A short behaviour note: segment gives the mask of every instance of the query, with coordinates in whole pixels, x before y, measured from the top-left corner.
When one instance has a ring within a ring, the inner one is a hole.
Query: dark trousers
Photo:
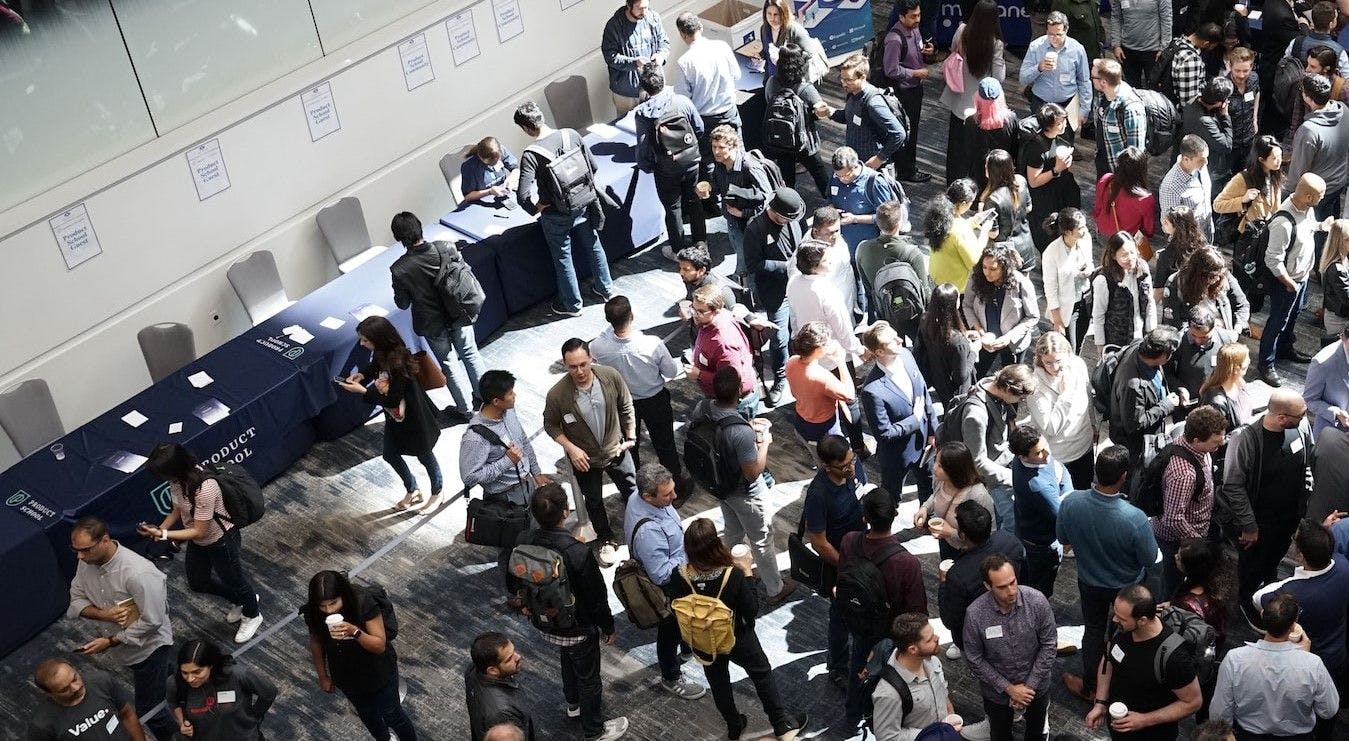
[[[1078,584],[1084,626],[1081,650],[1084,688],[1089,692],[1094,692],[1099,665],[1104,653],[1106,629],[1118,589],[1087,585],[1079,580]]]
[[[831,173],[828,166],[818,151],[811,154],[798,153],[793,155],[779,156],[775,155],[771,158],[778,166],[782,173],[785,184],[789,187],[795,188],[796,182],[796,164],[803,165],[813,180],[822,199],[828,201],[828,181]]]
[[[1269,298],[1269,316],[1266,322],[1260,342],[1258,362],[1261,368],[1273,366],[1279,354],[1292,352],[1295,345],[1297,316],[1307,300],[1307,283],[1304,279],[1295,290],[1287,290],[1281,282],[1270,287]]]
[[[1162,556],[1158,576],[1159,583],[1158,588],[1154,593],[1158,602],[1169,601],[1182,582],[1183,577],[1175,563],[1175,558],[1180,546],[1180,542],[1169,542],[1158,539],[1157,544]]]
[[[259,611],[256,592],[244,575],[241,559],[241,536],[238,528],[231,528],[216,542],[205,546],[189,543],[186,550],[184,568],[190,589],[195,592],[214,595],[226,599],[233,605],[242,605],[244,617],[256,617]]]
[[[777,307],[766,307],[768,318],[777,328],[769,337],[769,357],[775,384],[785,384],[785,363],[789,353],[790,335],[790,308],[786,301],[782,301]]]
[[[963,120],[953,115],[948,115],[948,140],[944,176],[947,183],[951,183],[958,179],[968,177],[970,166],[968,160],[969,143],[965,137]]]
[[[1178,737],[1178,723],[1170,723],[1164,725],[1147,727],[1142,730],[1133,732],[1118,732],[1111,729],[1109,734],[1112,741],[1175,741]]]
[[[694,242],[707,242],[706,222],[701,199],[696,194],[695,187],[699,179],[699,171],[696,167],[679,174],[669,175],[657,172],[655,176],[655,183],[658,197],[665,210],[665,224],[671,249],[677,253],[689,245],[683,231],[683,208],[689,209],[692,238]]]
[[[376,741],[389,741],[391,731],[398,736],[399,741],[415,741],[417,732],[402,706],[399,697],[399,682],[396,676],[381,689],[367,692],[343,691],[363,724]]]
[[[826,670],[831,673],[848,671],[850,662],[850,633],[844,621],[840,610],[837,601],[831,599],[828,616],[827,639]]]
[[[1252,595],[1262,586],[1276,579],[1280,563],[1288,551],[1297,523],[1295,521],[1287,524],[1279,523],[1271,525],[1261,524],[1257,542],[1248,548],[1241,548],[1238,544],[1238,590],[1240,603],[1244,606],[1250,604]]]
[[[1028,541],[1021,540],[1026,552],[1026,562],[1020,583],[1038,590],[1048,598],[1052,597],[1062,558],[1061,548],[1054,545],[1042,545]]]
[[[738,131],[742,128],[742,124],[738,108],[733,106],[728,112],[718,114],[704,115],[700,116],[704,129],[703,134],[699,138],[699,143],[701,159],[700,170],[700,179],[710,182],[715,165],[715,161],[711,149],[710,135],[716,127],[723,124],[730,125]]]
[[[924,89],[921,83],[917,86],[906,88],[895,88],[894,91],[909,121],[906,142],[896,154],[893,159],[897,176],[901,178],[917,172],[916,153],[920,132],[920,120],[924,95]]]
[[[674,431],[674,422],[670,390],[662,388],[657,394],[647,398],[633,400],[636,419],[639,425],[644,424],[657,457],[661,464],[670,471],[678,488],[682,491],[686,488],[683,478],[681,459],[677,453]],[[639,445],[632,447],[634,469],[641,467]]]
[[[904,484],[911,476],[917,487],[917,497],[921,504],[931,497],[932,487],[930,472],[916,462],[905,465],[899,452],[901,448],[912,444],[911,437],[895,441],[878,440],[876,455],[880,462],[881,476],[881,485],[891,496],[892,500],[898,504],[901,498]]]
[[[172,645],[165,645],[158,648],[142,661],[127,667],[132,671],[134,701],[134,708],[138,716],[143,717],[154,708],[166,699],[166,680],[174,670],[173,664],[175,651]],[[158,741],[167,741],[173,737],[179,727],[165,706],[145,723]]]
[[[1154,75],[1156,51],[1141,51],[1124,48],[1125,58],[1121,63],[1124,79],[1129,85],[1138,89],[1150,89]]]
[[[858,725],[867,709],[869,699],[860,676],[872,651],[876,647],[877,639],[850,632],[850,638],[848,672],[845,701],[844,727],[851,729]]]
[[[679,654],[682,642],[677,620],[672,612],[669,617],[658,624],[657,629],[656,649],[658,665],[663,679],[669,681],[680,679],[682,675]]]
[[[1342,187],[1334,191],[1327,192],[1319,203],[1313,209],[1317,222],[1322,221],[1328,217],[1339,217],[1341,212],[1340,207],[1340,201],[1346,189]],[[1319,271],[1319,267],[1323,248],[1328,232],[1324,231],[1317,231],[1314,235],[1315,248],[1313,266],[1313,271]]]
[[[597,635],[592,635],[577,645],[559,647],[561,677],[564,696],[568,706],[579,706],[582,730],[584,738],[594,738],[600,736],[604,729],[600,643]]]
[[[1090,488],[1094,478],[1094,452],[1091,448],[1074,461],[1066,462],[1064,465],[1070,476],[1074,490],[1082,490]]]
[[[624,503],[635,489],[635,470],[630,451],[625,451],[622,455],[610,461],[608,465],[602,468],[592,465],[588,471],[574,470],[574,474],[584,499],[586,510],[597,537],[602,542],[614,542],[615,539],[603,498],[603,477],[606,473],[611,481],[618,487],[620,499]]]
[[[1046,718],[1048,711],[1050,694],[1048,687],[1044,687],[1024,710],[1025,730],[1024,741],[1043,741],[1047,738],[1044,732]],[[1013,741],[1014,709],[1008,704],[997,703],[984,698],[983,704],[990,726],[990,741]]]
[[[1079,353],[1091,320],[1092,307],[1086,305],[1084,300],[1079,299],[1073,305],[1068,313],[1063,316],[1067,338],[1075,353]],[[1062,306],[1059,312],[1063,313]]]
[[[739,725],[739,716],[729,675],[729,664],[733,662],[744,670],[753,684],[765,714],[776,729],[783,726],[790,719],[781,702],[771,671],[771,665],[753,629],[737,633],[735,645],[728,655],[719,656],[711,665],[704,666],[704,672],[709,684],[715,705],[729,727]]]

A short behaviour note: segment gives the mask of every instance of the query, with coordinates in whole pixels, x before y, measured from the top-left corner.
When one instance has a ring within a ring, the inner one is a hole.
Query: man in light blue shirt
[[[1252,737],[1310,738],[1319,721],[1332,723],[1339,708],[1339,695],[1332,678],[1322,661],[1310,651],[1310,639],[1295,625],[1300,607],[1291,595],[1283,594],[1269,601],[1261,613],[1266,632],[1260,640],[1234,649],[1227,654],[1220,666],[1210,708],[1210,717],[1230,722],[1238,731]],[[1298,642],[1293,642],[1290,633],[1300,633]]]
[[[1030,86],[1031,90],[1028,100],[1031,116],[1035,114],[1043,104],[1053,102],[1065,107],[1075,96],[1078,100],[1080,108],[1076,129],[1081,129],[1092,102],[1091,64],[1083,45],[1067,35],[1068,19],[1061,11],[1052,11],[1047,17],[1045,35],[1031,42],[1019,71],[1020,84]]]
[[[673,505],[675,497],[674,479],[670,471],[658,464],[647,464],[637,471],[637,491],[629,497],[624,518],[624,530],[632,557],[638,561],[654,584],[663,588],[679,577],[675,570],[688,562],[683,543],[684,534],[680,517]],[[681,644],[679,628],[675,617],[672,613],[657,625],[657,657],[662,676],[661,686],[681,699],[696,700],[705,694],[704,688],[683,679],[679,654]]]
[[[699,139],[701,153],[702,181],[710,180],[714,163],[710,143],[710,132],[719,125],[727,124],[738,130],[742,127],[736,102],[740,66],[730,46],[725,41],[704,38],[702,34],[703,26],[696,14],[686,11],[677,16],[676,25],[682,40],[688,45],[687,51],[676,60],[673,85],[675,92],[691,100],[702,120],[703,131]]]

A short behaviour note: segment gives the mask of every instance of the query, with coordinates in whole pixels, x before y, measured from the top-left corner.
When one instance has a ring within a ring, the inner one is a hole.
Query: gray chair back
[[[317,213],[316,221],[336,261],[340,265],[370,249],[372,244],[359,198],[349,196],[342,198],[335,203],[322,209]]]
[[[595,121],[591,108],[586,79],[578,75],[573,75],[550,83],[545,87],[545,96],[549,107],[553,115],[553,127],[558,128],[570,128],[583,130]]]
[[[455,203],[458,204],[462,202],[463,196],[461,189],[462,178],[461,173],[461,166],[465,158],[473,152],[473,145],[465,145],[455,152],[448,153],[440,159],[439,165]]]
[[[229,281],[256,326],[288,306],[290,302],[282,284],[273,254],[269,251],[261,250],[235,262],[227,271]]]
[[[144,328],[138,332],[137,338],[153,383],[158,382],[196,359],[194,335],[190,327],[181,323],[159,323]]]
[[[48,384],[43,379],[28,379],[0,392],[0,424],[13,443],[20,456],[26,456],[46,446],[64,435],[65,431],[54,403]]]

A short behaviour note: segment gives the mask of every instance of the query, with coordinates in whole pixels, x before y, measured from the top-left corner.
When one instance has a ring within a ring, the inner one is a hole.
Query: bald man
[[[516,725],[509,723],[501,723],[489,728],[482,741],[526,741],[526,737],[523,731]]]
[[[1267,411],[1254,421],[1235,430],[1229,439],[1222,486],[1218,493],[1219,519],[1229,537],[1235,538],[1239,556],[1238,571],[1240,601],[1251,623],[1259,627],[1258,615],[1250,606],[1250,597],[1257,589],[1276,578],[1279,564],[1288,549],[1310,494],[1309,479],[1315,457],[1310,425],[1306,419],[1307,405],[1300,395],[1288,389],[1275,389],[1271,395]]]
[[[48,699],[36,706],[25,737],[29,741],[54,741],[73,738],[90,739],[97,741],[145,741],[146,737],[133,706],[129,692],[106,675],[91,672],[86,678],[64,659],[50,658],[38,664],[33,681]]]
[[[1260,378],[1271,387],[1282,386],[1282,379],[1275,367],[1275,361],[1280,359],[1301,363],[1308,363],[1312,357],[1295,348],[1295,328],[1297,316],[1307,302],[1307,283],[1313,268],[1316,233],[1328,229],[1333,218],[1327,217],[1321,224],[1316,221],[1314,210],[1326,193],[1326,182],[1318,175],[1310,172],[1301,175],[1292,194],[1282,202],[1279,209],[1269,220],[1268,246],[1264,258],[1266,267],[1274,278],[1269,290],[1270,312],[1260,341],[1258,367]]]

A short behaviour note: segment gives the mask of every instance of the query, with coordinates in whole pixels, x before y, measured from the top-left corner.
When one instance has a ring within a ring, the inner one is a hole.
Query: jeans
[[[636,489],[635,469],[630,451],[626,451],[602,468],[596,467],[593,463],[588,471],[574,470],[574,474],[584,499],[587,514],[599,540],[603,542],[615,542],[615,538],[604,502],[602,489],[603,477],[606,473],[619,490],[620,501],[626,503],[627,499]]]
[[[342,691],[352,705],[361,721],[376,741],[390,741],[390,731],[397,734],[399,741],[416,741],[416,731],[400,702],[399,695],[399,682],[396,676],[381,689],[368,692]]]
[[[997,485],[989,488],[989,493],[994,505],[997,522],[997,529],[1007,531],[1015,534],[1016,530],[1013,492],[1012,487],[1008,486]]]
[[[867,663],[868,657],[877,644],[878,639],[850,632],[849,660],[844,713],[844,728],[854,728],[861,721],[867,709],[869,698],[866,694],[860,674]]]
[[[1021,540],[1026,552],[1026,562],[1020,583],[1038,590],[1048,598],[1052,598],[1058,573],[1062,559],[1062,548],[1056,544],[1046,546],[1028,541]]]
[[[228,600],[231,605],[242,605],[244,617],[253,618],[259,614],[256,592],[244,575],[241,560],[241,536],[238,527],[229,530],[217,541],[207,546],[188,542],[185,557],[184,568],[190,589],[195,592],[214,595]]]
[[[769,351],[769,358],[772,368],[775,383],[780,384],[785,383],[785,363],[789,353],[790,337],[790,308],[785,300],[775,308],[766,306],[769,321],[775,324],[777,328],[776,332],[770,336]]]
[[[573,311],[581,308],[582,300],[572,259],[572,248],[591,254],[593,265],[593,280],[596,290],[607,295],[612,293],[612,283],[606,256],[586,213],[556,212],[550,207],[540,214],[539,221],[552,255],[557,283],[558,301],[561,307]]]
[[[1295,329],[1297,317],[1307,299],[1307,283],[1304,279],[1295,290],[1289,291],[1280,283],[1271,287],[1269,297],[1269,317],[1266,322],[1260,342],[1259,351],[1259,364],[1261,368],[1272,367],[1280,352],[1292,352],[1295,346],[1296,334]]]
[[[747,419],[753,418],[757,413],[760,401],[760,396],[758,388],[760,382],[757,376],[753,381],[753,386],[751,390],[741,397],[737,404],[736,409],[739,414]]]
[[[633,399],[636,419],[639,425],[644,424],[657,457],[661,464],[672,473],[677,488],[682,491],[687,488],[683,475],[681,459],[677,452],[673,425],[674,421],[671,403],[671,395],[668,389],[663,389],[655,395],[644,399]],[[632,449],[634,468],[641,468],[639,445],[635,445]]]
[[[747,541],[755,561],[759,577],[769,597],[779,594],[783,586],[783,581],[777,567],[777,552],[772,538],[771,521],[767,515],[761,497],[754,492],[748,496],[736,494],[719,501],[724,523],[724,538],[729,548]],[[751,488],[758,489],[758,484]]]
[[[1124,80],[1136,89],[1150,89],[1154,76],[1156,51],[1141,51],[1124,48],[1125,58],[1122,62]]]
[[[449,328],[444,334],[425,338],[433,354],[439,359],[446,374],[447,384],[457,408],[461,411],[471,413],[472,405],[465,397],[453,369],[452,353],[457,354],[467,374],[469,387],[473,396],[480,399],[479,380],[486,369],[476,343],[473,327],[468,325]]]
[[[896,173],[901,178],[917,173],[916,152],[919,136],[924,89],[921,83],[913,87],[895,88],[894,91],[909,121],[906,142],[896,154],[894,160]]]
[[[729,664],[733,662],[744,670],[753,684],[765,714],[776,729],[784,727],[790,718],[782,704],[771,672],[772,667],[753,629],[737,633],[735,645],[728,654],[720,656],[711,664],[703,667],[715,705],[729,728],[739,724],[739,715],[729,674]]]
[[[1026,729],[1024,737],[1025,741],[1043,741],[1047,738],[1045,731],[1050,696],[1049,687],[1043,687],[1024,711]],[[1014,712],[1010,704],[997,703],[985,698],[983,704],[990,726],[990,737],[992,741],[1012,741],[1013,735]]]
[[[695,188],[699,178],[699,168],[693,167],[682,173],[674,174],[655,173],[655,184],[658,197],[665,211],[665,226],[671,249],[677,253],[689,245],[683,230],[683,208],[689,208],[692,238],[694,242],[707,242],[706,222],[701,199],[697,196]]]
[[[745,261],[743,245],[746,220],[732,216],[726,214],[725,218],[727,238],[737,259],[732,275],[744,276],[742,283],[747,290],[751,288],[748,279],[749,277]]]
[[[575,646],[559,647],[560,671],[564,696],[568,706],[579,706],[582,730],[584,738],[595,738],[601,735],[604,729],[600,644],[597,634],[593,634]]]
[[[1088,585],[1078,580],[1078,586],[1083,617],[1083,633],[1081,651],[1083,670],[1083,685],[1085,690],[1090,693],[1095,691],[1098,667],[1104,654],[1106,629],[1118,589]]]
[[[798,153],[794,155],[778,156],[770,157],[778,166],[783,176],[785,185],[791,188],[795,188],[796,182],[796,165],[799,163],[803,165],[813,180],[822,199],[827,201],[828,183],[830,174],[829,167],[818,151],[811,154]]]
[[[175,669],[174,664],[175,651],[173,645],[166,645],[158,648],[140,662],[129,666],[132,673],[134,698],[134,708],[138,716],[143,716],[166,699],[166,680]],[[147,720],[146,724],[155,737],[161,741],[169,741],[179,729],[169,710],[166,706]]]
[[[394,470],[401,480],[407,492],[412,493],[417,487],[416,481],[397,444],[386,427],[384,438],[383,458]],[[438,495],[441,491],[444,479],[433,449],[415,455],[425,468],[431,483],[432,495]]]

